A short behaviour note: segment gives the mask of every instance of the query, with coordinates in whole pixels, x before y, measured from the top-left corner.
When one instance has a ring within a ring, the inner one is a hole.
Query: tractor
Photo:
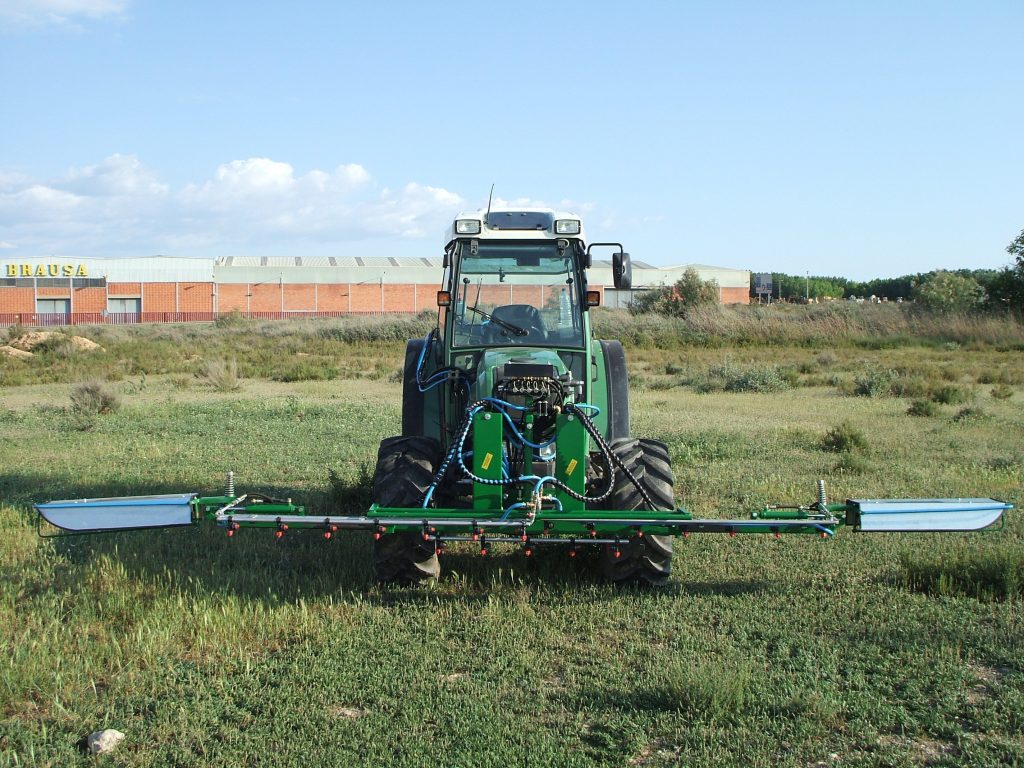
[[[670,577],[674,538],[695,533],[809,534],[829,538],[843,525],[862,531],[967,531],[993,527],[1012,506],[996,499],[852,499],[830,504],[821,480],[810,504],[770,505],[742,519],[700,519],[675,504],[671,459],[665,443],[631,435],[627,370],[623,347],[618,341],[593,339],[590,310],[600,305],[604,291],[587,285],[594,252],[610,249],[613,284],[620,291],[631,287],[631,259],[619,243],[586,243],[581,219],[573,214],[540,209],[487,210],[459,215],[446,231],[437,325],[425,338],[407,342],[403,371],[401,433],[380,442],[370,509],[358,514],[314,515],[288,500],[235,492],[233,474],[223,494],[205,496],[195,493],[37,503],[41,518],[69,534],[190,525],[210,519],[232,536],[241,528],[269,528],[280,539],[289,529],[316,529],[328,540],[346,529],[372,532],[375,575],[384,583],[414,584],[439,578],[441,553],[454,542],[467,542],[486,555],[495,544],[513,544],[529,557],[540,547],[562,548],[571,558],[586,548],[597,547],[604,575],[616,584],[664,585]]]

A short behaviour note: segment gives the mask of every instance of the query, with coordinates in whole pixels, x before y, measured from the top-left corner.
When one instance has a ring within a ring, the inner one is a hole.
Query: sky
[[[1018,49],[1024,2],[1002,2],[606,2],[329,2],[265,3],[128,0],[0,0],[0,262],[24,256],[438,256],[445,228],[458,212],[485,207],[492,183],[498,204],[553,206],[581,214],[590,241],[621,241],[636,260],[661,265],[696,263],[765,271],[871,279],[948,268],[998,268],[1010,262],[1004,248],[1024,227],[1024,59]]]

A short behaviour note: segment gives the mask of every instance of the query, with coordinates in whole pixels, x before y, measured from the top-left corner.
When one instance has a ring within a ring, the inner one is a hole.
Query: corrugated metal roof
[[[0,275],[6,274],[8,265],[30,265],[33,271],[41,264],[47,271],[55,264],[62,270],[65,265],[72,265],[76,274],[79,265],[84,266],[88,277],[105,277],[112,282],[184,282],[259,283],[263,282],[302,283],[411,283],[435,285],[441,280],[442,261],[441,257],[305,257],[283,256],[272,257],[228,256],[213,260],[170,256],[151,256],[134,258],[99,258],[33,257],[0,261]],[[721,287],[745,287],[749,285],[750,271],[699,264],[658,267],[639,260],[633,260],[633,286],[638,287],[670,285],[680,279],[687,268],[694,267],[704,280],[715,279]],[[611,286],[611,260],[595,259],[590,274],[591,284]]]

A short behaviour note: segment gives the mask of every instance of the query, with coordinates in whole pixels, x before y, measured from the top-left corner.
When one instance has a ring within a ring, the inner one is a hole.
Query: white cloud
[[[16,247],[13,243],[6,241],[0,241],[0,249],[12,249]]]
[[[21,26],[67,25],[80,18],[95,19],[121,16],[130,4],[130,0],[3,0],[0,4],[0,19]]]
[[[73,253],[77,255],[168,252],[183,255],[215,255],[226,252],[308,252],[309,248],[332,249],[339,243],[365,238],[420,238],[436,236],[467,203],[458,193],[411,181],[394,190],[378,185],[363,166],[349,163],[330,170],[315,169],[299,175],[290,164],[268,158],[251,158],[223,163],[206,179],[188,183],[174,191],[135,156],[116,154],[94,164],[72,168],[58,179],[40,180],[0,170],[0,239],[16,244],[18,253]]]

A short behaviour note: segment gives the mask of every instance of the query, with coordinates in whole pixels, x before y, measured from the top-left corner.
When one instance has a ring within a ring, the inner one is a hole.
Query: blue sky
[[[704,263],[745,268],[866,278],[946,268],[998,267],[1009,262],[1003,249],[1024,226],[1024,62],[1018,46],[1024,3],[1009,2],[693,3],[321,3],[147,2],[139,0],[0,0],[0,261],[31,255],[438,255],[445,224],[460,210],[483,206],[492,182],[499,200],[566,206],[582,214],[591,240],[621,239],[636,259],[658,264]]]

